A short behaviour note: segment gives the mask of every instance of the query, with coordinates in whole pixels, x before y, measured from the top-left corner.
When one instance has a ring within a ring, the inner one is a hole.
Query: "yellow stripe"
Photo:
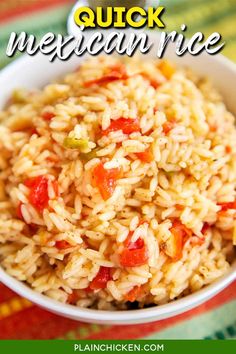
[[[203,32],[206,39],[212,32],[218,31],[222,36],[222,41],[226,40],[226,44],[223,49],[222,53],[230,59],[236,61],[236,40],[227,42],[227,38],[232,36],[236,33],[234,29],[235,27],[235,13],[230,11],[229,5],[232,3],[228,2],[222,3],[223,7],[219,7],[219,3],[218,1],[210,6],[203,5],[203,7],[199,13],[194,13],[191,9],[183,14],[171,15],[167,21],[167,29],[170,24],[171,30],[173,28],[179,32],[178,28],[181,23],[185,23],[190,26],[188,26],[188,30],[185,35],[190,38],[196,30],[195,26],[193,31],[191,28],[191,23],[196,23],[201,19],[196,17],[201,15],[204,19],[204,23],[202,23],[198,30]],[[212,20],[210,15],[214,13],[214,15],[218,14],[221,9],[225,10],[229,10],[229,14],[221,19],[221,17],[213,23],[207,23],[207,19]],[[191,15],[193,15],[192,19],[190,22]],[[188,18],[189,22],[186,21]],[[198,7],[194,10],[196,11]]]
[[[55,339],[64,339],[68,340],[68,339],[72,340],[79,339],[85,339],[91,335],[95,334],[96,333],[100,333],[106,330],[112,326],[107,325],[89,324],[80,324],[79,327],[66,333],[61,337]]]
[[[223,49],[223,54],[232,60],[236,61],[236,40],[235,42],[231,42],[233,43],[226,44],[224,51]]]
[[[226,18],[220,19],[217,23],[217,32],[221,33],[223,37],[230,36],[236,34],[235,25],[235,14],[229,14]],[[215,24],[209,24],[205,30],[204,28],[204,32],[207,36],[208,35],[213,32],[216,31],[216,27]]]
[[[207,24],[207,20],[212,18],[212,15],[216,16],[218,14],[219,16],[222,12],[229,11],[229,14],[232,5],[232,1],[223,2],[220,0],[216,0],[211,3],[202,4],[197,6],[192,6],[191,8],[187,8],[184,12],[178,12],[174,14],[167,8],[166,23],[168,29],[168,25],[176,30],[183,22],[191,29],[191,24],[201,23],[204,20]],[[169,17],[167,16],[169,12]]]
[[[31,302],[26,299],[18,297],[14,297],[8,301],[0,304],[0,320],[9,316],[13,314],[21,311],[34,305]]]

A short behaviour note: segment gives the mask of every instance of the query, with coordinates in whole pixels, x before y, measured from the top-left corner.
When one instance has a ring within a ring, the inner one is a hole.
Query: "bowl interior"
[[[112,324],[122,324],[141,323],[148,322],[172,316],[187,310],[205,301],[221,290],[236,278],[236,264],[228,273],[216,282],[193,294],[168,304],[140,310],[109,312],[111,311],[103,311],[77,308],[73,306],[57,302],[43,295],[37,293],[24,284],[9,276],[0,267],[0,280],[16,292],[43,307],[51,311],[73,319],[90,322]],[[79,66],[84,57],[79,57],[73,56],[67,61],[55,60],[53,63],[49,62],[47,57],[39,53],[35,57],[24,56],[14,62],[0,72],[0,87],[4,88],[1,93],[0,100],[0,106],[3,106],[14,88],[24,87],[30,89],[39,88]],[[204,76],[206,75],[210,77],[223,96],[229,109],[236,114],[236,103],[234,97],[234,88],[236,76],[236,66],[222,56],[212,56],[205,54],[195,57],[188,54],[180,58],[175,55],[174,46],[172,43],[166,52],[166,57],[174,61],[181,66],[189,66],[197,73]],[[158,33],[150,32],[149,37],[152,42],[158,43],[159,37]],[[153,49],[149,56],[154,56],[156,44]]]

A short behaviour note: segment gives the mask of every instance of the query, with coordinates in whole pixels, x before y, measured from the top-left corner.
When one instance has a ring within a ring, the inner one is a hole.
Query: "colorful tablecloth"
[[[34,305],[27,300],[20,297],[0,283],[0,339],[53,339],[57,338],[66,339],[132,339],[141,338],[164,339],[213,339],[236,338],[236,282],[206,303],[190,311],[172,318],[148,324],[125,326],[107,326],[82,323],[63,318],[48,312]],[[11,60],[5,57],[6,47],[11,31],[18,32],[23,31],[34,34],[39,37],[49,31],[65,34],[67,16],[74,1],[70,0],[0,0],[0,67],[4,66]],[[165,18],[168,30],[174,29],[178,31],[182,23],[187,24],[189,36],[197,31],[201,31],[208,35],[216,30],[221,33],[226,44],[224,54],[236,61],[236,0],[166,0],[161,2],[167,8]]]

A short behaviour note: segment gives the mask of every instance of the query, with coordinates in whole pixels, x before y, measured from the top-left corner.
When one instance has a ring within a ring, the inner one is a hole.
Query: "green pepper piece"
[[[64,147],[72,149],[87,149],[88,147],[88,140],[86,139],[79,139],[71,137],[66,137],[63,143]]]
[[[87,153],[82,153],[80,154],[81,160],[84,160],[82,161],[87,162],[91,160],[92,159],[97,157],[97,151],[99,151],[99,148],[94,148],[93,150]]]
[[[22,89],[15,89],[12,94],[12,98],[13,102],[18,103],[25,103],[27,100],[27,94],[26,90]]]

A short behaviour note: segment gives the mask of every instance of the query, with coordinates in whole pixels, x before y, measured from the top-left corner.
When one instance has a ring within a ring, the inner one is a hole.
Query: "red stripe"
[[[48,312],[36,306],[33,306],[10,316],[0,321],[0,339],[51,339],[60,337],[72,330],[76,330],[77,334],[79,331],[79,327],[87,327],[87,324],[77,322],[69,319],[63,318]],[[142,338],[149,335],[153,332],[157,332],[173,325],[201,314],[218,307],[236,298],[236,282],[235,282],[222,292],[204,304],[199,306],[195,309],[169,319],[163,320],[148,324],[125,326],[113,326],[109,328],[101,326],[101,331],[97,334],[91,334],[87,339],[129,339]],[[1,285],[1,288],[5,294],[6,288]],[[10,294],[15,294],[10,291]]]
[[[42,1],[37,1],[31,2],[33,1],[26,2],[26,3],[19,6],[13,8],[9,8],[0,12],[0,19],[1,23],[10,21],[11,20],[17,17],[24,16],[28,15],[27,14],[39,11],[43,11],[43,10],[65,4],[70,4],[74,3],[74,0],[40,0]]]
[[[69,319],[63,318],[48,312],[38,307],[34,306],[31,308],[29,308],[22,311],[4,319],[5,320],[0,321],[0,339],[53,339],[59,337],[63,335],[69,331],[78,328],[78,322]]]
[[[113,326],[107,329],[96,334],[93,334],[86,339],[131,339],[142,338],[149,335],[154,332],[157,332],[176,324],[192,318],[198,315],[205,313],[218,307],[236,298],[236,281],[216,296],[210,300],[194,309],[181,314],[171,318],[147,324],[134,325],[126,326]]]
[[[5,302],[9,300],[14,297],[16,297],[16,294],[11,290],[5,286],[1,283],[0,284],[0,303]]]

